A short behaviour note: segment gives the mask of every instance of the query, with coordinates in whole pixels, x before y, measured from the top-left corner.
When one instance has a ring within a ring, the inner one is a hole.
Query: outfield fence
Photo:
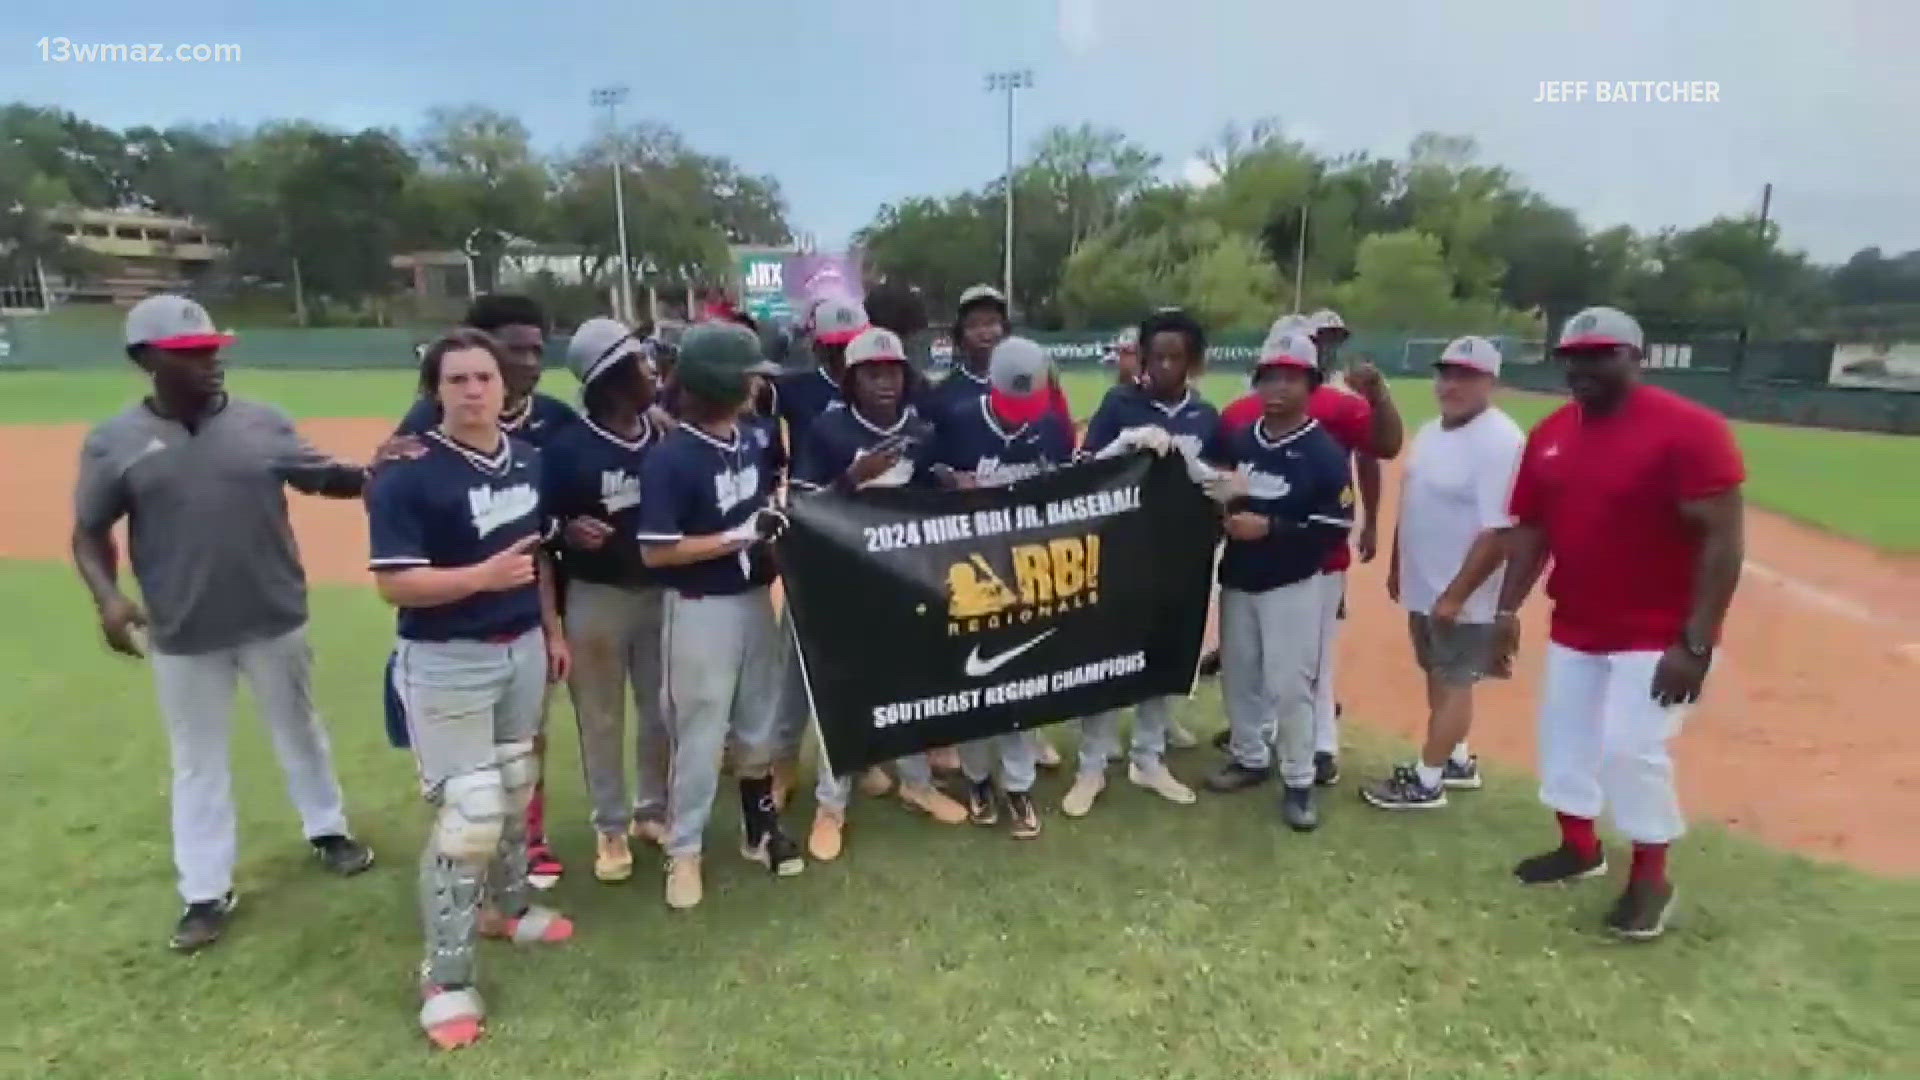
[[[1920,435],[1920,391],[1833,385],[1834,341],[1749,342],[1724,333],[1648,344],[1645,378],[1739,419],[1854,430]],[[243,330],[225,355],[232,366],[313,370],[407,368],[416,363],[416,348],[430,336],[417,329],[262,329]],[[0,334],[0,369],[103,369],[125,363],[124,345],[112,327],[77,327],[21,317],[5,324]],[[1367,357],[1391,376],[1425,376],[1449,339],[1441,334],[1355,332],[1342,349],[1343,358]],[[1504,382],[1517,388],[1549,393],[1565,392],[1562,373],[1539,340],[1493,337],[1506,360]],[[1032,332],[1032,336],[1064,370],[1096,367],[1107,354],[1114,333]],[[1246,371],[1253,365],[1263,334],[1227,334],[1209,340],[1208,365],[1214,371]],[[910,348],[916,357],[937,365],[950,351],[941,335],[925,335]],[[549,362],[562,363],[567,339],[557,335],[548,342]]]

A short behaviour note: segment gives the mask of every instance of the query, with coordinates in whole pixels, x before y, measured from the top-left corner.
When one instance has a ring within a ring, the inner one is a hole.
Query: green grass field
[[[1526,775],[1494,769],[1489,787],[1439,814],[1390,816],[1365,809],[1351,787],[1407,751],[1354,725],[1347,781],[1328,796],[1326,827],[1308,838],[1286,832],[1266,791],[1171,807],[1116,780],[1092,818],[1070,822],[1054,811],[1063,783],[1043,780],[1046,833],[1036,842],[921,823],[886,802],[855,802],[846,858],[777,883],[730,851],[736,813],[726,792],[711,837],[707,904],[693,913],[667,913],[652,864],[622,887],[594,883],[572,724],[561,695],[553,715],[551,821],[574,872],[556,894],[583,929],[570,946],[540,953],[485,946],[483,984],[494,1015],[482,1047],[451,1058],[430,1056],[413,1026],[412,967],[418,956],[414,863],[426,821],[407,756],[384,746],[376,685],[392,621],[369,590],[328,586],[313,593],[317,686],[357,830],[381,853],[375,872],[347,882],[324,877],[307,856],[264,737],[245,703],[235,721],[244,903],[229,938],[197,958],[173,957],[163,943],[176,911],[169,856],[166,749],[145,668],[104,651],[78,585],[61,565],[0,561],[0,604],[42,616],[0,623],[0,663],[13,679],[0,705],[6,821],[0,856],[16,869],[0,885],[0,934],[16,943],[0,991],[0,1076],[97,1078],[808,1077],[1913,1077],[1920,1069],[1920,879],[1884,880],[1774,852],[1715,828],[1700,828],[1675,851],[1681,905],[1674,933],[1649,947],[1612,944],[1595,929],[1620,880],[1535,892],[1509,883],[1510,863],[1553,839]],[[408,393],[405,374],[237,373],[234,387],[313,416],[391,416]],[[5,420],[103,416],[136,389],[126,377],[0,377]],[[1184,710],[1188,724],[1207,733],[1223,725],[1212,685]],[[1207,749],[1174,754],[1174,769],[1195,780],[1217,760]],[[1396,390],[1412,414],[1428,397],[1410,383]],[[1082,411],[1100,388],[1081,378],[1071,388]],[[803,829],[809,798],[788,819]]]
[[[1920,500],[1903,494],[1911,477],[1920,476],[1920,437],[1857,433],[1740,423],[1734,426],[1750,467],[1749,497],[1756,504],[1889,551],[1920,552]],[[230,374],[233,390],[283,405],[300,417],[398,417],[413,389],[409,371],[289,371],[243,368]],[[107,415],[140,392],[136,375],[130,369],[74,372],[25,371],[0,374],[0,423],[90,421]],[[1412,427],[1433,414],[1432,395],[1423,380],[1395,380],[1395,395]],[[1081,371],[1068,375],[1068,387],[1077,415],[1086,416],[1097,404],[1107,382],[1101,373]],[[1505,405],[1523,425],[1532,423],[1555,405],[1551,398],[1509,393]],[[1239,375],[1219,374],[1207,377],[1205,393],[1220,405],[1238,395],[1244,384]],[[572,398],[572,379],[559,372],[549,375],[549,392]]]

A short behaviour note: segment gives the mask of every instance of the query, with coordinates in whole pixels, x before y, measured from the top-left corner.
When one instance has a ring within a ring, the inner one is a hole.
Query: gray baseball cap
[[[1020,423],[1028,423],[1037,419],[1051,408],[1051,362],[1041,347],[1030,339],[1010,336],[998,343],[991,353],[988,365],[989,392],[995,412]]]
[[[1583,309],[1567,321],[1555,347],[1555,352],[1591,352],[1629,346],[1638,352],[1644,350],[1644,334],[1636,319],[1618,309],[1602,305]]]
[[[188,350],[223,347],[233,342],[235,336],[218,331],[206,309],[197,302],[179,295],[159,294],[140,301],[128,311],[125,322],[125,336],[127,346],[146,346],[170,350]]]
[[[569,340],[566,355],[567,366],[584,388],[609,370],[624,356],[644,354],[642,343],[625,324],[610,318],[601,317],[587,320],[578,326]]]
[[[1492,376],[1499,376],[1503,359],[1496,346],[1486,338],[1475,336],[1466,336],[1457,339],[1446,346],[1435,366],[1455,366],[1468,368]]]
[[[815,308],[813,315],[812,337],[816,342],[828,345],[841,345],[849,343],[869,325],[868,315],[860,302],[851,299],[840,298],[827,300]]]

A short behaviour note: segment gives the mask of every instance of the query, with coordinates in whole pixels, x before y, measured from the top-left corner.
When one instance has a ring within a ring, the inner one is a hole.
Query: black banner
[[[808,689],[833,772],[844,774],[913,752],[1096,713],[1162,695],[1192,692],[1207,616],[1218,514],[1188,477],[1181,456],[1135,454],[1075,465],[1006,487],[950,491],[871,489],[850,495],[828,492],[796,499],[778,551]]]

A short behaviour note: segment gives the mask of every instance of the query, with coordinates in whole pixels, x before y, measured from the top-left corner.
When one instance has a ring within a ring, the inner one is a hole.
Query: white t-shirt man
[[[1485,530],[1510,526],[1509,497],[1525,437],[1519,426],[1500,409],[1490,406],[1466,423],[1448,430],[1439,419],[1430,420],[1416,433],[1407,461],[1399,523],[1399,569],[1401,602],[1410,612],[1426,614],[1456,576],[1477,536]],[[1492,623],[1504,569],[1495,571],[1463,605],[1460,623]]]

